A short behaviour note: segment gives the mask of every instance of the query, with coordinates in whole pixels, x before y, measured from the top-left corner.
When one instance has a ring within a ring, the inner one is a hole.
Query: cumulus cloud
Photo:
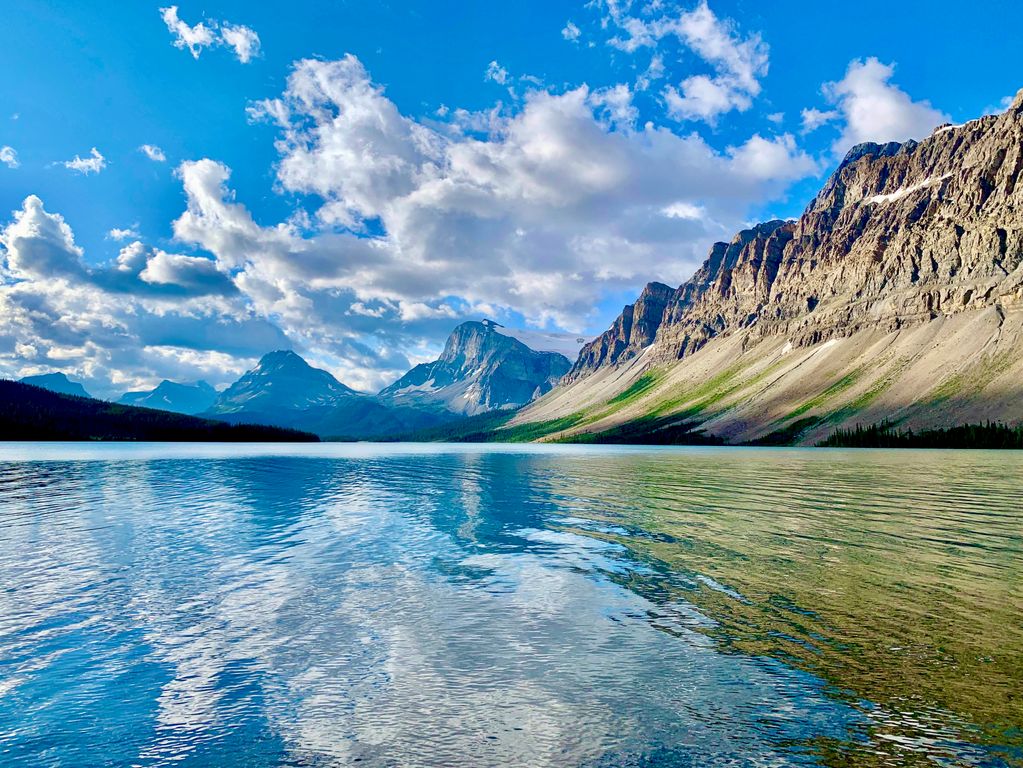
[[[841,115],[837,110],[821,110],[814,108],[810,108],[801,110],[802,133],[810,133],[831,122],[838,119]]]
[[[159,9],[161,17],[172,36],[172,44],[179,49],[187,49],[196,60],[204,49],[219,46],[231,48],[240,62],[247,63],[260,54],[260,40],[258,34],[252,29],[246,26],[210,20],[190,25],[179,18],[177,5]]]
[[[894,72],[894,64],[882,64],[876,57],[851,62],[843,80],[824,84],[823,91],[826,97],[836,108],[844,123],[841,134],[832,147],[840,155],[856,144],[869,141],[877,142],[900,141],[925,137],[937,126],[949,120],[949,116],[936,109],[927,101],[914,101],[907,93],[891,82]]]
[[[0,148],[0,162],[12,169],[19,167],[20,164],[18,158],[17,153],[10,145],[5,145]]]
[[[163,150],[158,146],[150,144],[144,144],[139,147],[139,151],[146,155],[147,158],[155,162],[166,162],[166,156]]]
[[[561,31],[561,34],[564,39],[571,42],[577,42],[581,35],[581,30],[576,24],[569,20]]]
[[[3,257],[0,279],[0,368],[6,376],[28,373],[25,350],[32,348],[32,366],[75,372],[103,394],[123,382],[143,383],[160,378],[194,378],[200,367],[183,363],[182,350],[221,355],[230,352],[236,359],[229,365],[202,373],[224,384],[271,344],[290,345],[283,333],[266,319],[255,317],[226,272],[219,271],[211,259],[151,251],[138,241],[124,247],[114,263],[89,267],[70,227],[61,215],[47,211],[38,196],[29,196],[0,233],[0,253]]]
[[[110,239],[120,241],[131,239],[135,239],[139,237],[136,224],[130,227],[124,228],[114,228],[110,230],[106,236]]]
[[[63,162],[64,167],[78,172],[84,175],[91,173],[98,173],[106,167],[106,159],[95,147],[91,148],[89,156],[83,158],[77,154],[73,159]]]
[[[663,207],[683,201],[708,207],[717,221],[738,222],[749,204],[814,168],[813,160],[797,149],[791,136],[770,140],[756,136],[728,153],[718,153],[696,135],[680,136],[651,124],[636,131],[628,86],[597,90],[582,87],[559,94],[531,91],[519,113],[494,117],[486,139],[451,135],[402,115],[353,56],[332,62],[309,60],[298,63],[283,97],[265,106],[263,113],[283,123],[278,180],[286,191],[314,194],[321,199],[317,218],[353,232],[382,231],[371,250],[341,251],[348,265],[331,279],[342,280],[361,296],[430,303],[452,295],[525,314],[533,320],[579,329],[603,288],[656,275],[676,281],[698,261],[716,225],[664,216]]]
[[[703,0],[689,11],[661,3],[650,4],[644,16],[629,15],[627,6],[609,3],[610,19],[621,29],[621,34],[611,40],[611,44],[626,52],[634,52],[641,48],[654,47],[665,38],[674,38],[712,68],[712,72],[692,75],[664,89],[663,96],[670,115],[678,120],[700,120],[712,123],[722,114],[733,110],[747,111],[761,91],[760,79],[768,73],[769,49],[758,34],[742,35],[733,21],[718,18]],[[657,10],[659,15],[648,15]]]

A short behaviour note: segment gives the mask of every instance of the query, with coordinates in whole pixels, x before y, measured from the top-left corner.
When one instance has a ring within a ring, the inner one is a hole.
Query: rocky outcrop
[[[663,283],[652,282],[646,285],[636,302],[626,306],[610,328],[597,338],[584,346],[568,375],[568,379],[575,379],[606,365],[615,365],[632,359],[653,342],[665,314],[665,310],[676,291]]]
[[[559,353],[535,351],[516,339],[500,333],[489,323],[467,322],[458,326],[448,338],[441,356],[435,361],[418,365],[394,383],[380,392],[380,397],[396,404],[426,407],[469,416],[494,410],[517,408],[547,392],[570,369],[570,361]]]

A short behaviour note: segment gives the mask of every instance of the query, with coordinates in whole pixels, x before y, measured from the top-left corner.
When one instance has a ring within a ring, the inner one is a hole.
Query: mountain
[[[432,409],[468,416],[501,409],[512,409],[522,406],[548,391],[572,366],[564,355],[555,352],[535,351],[517,339],[499,331],[493,323],[465,322],[455,328],[447,340],[439,360],[418,365],[398,380],[380,392],[381,397],[395,404]]]
[[[314,368],[293,351],[274,351],[263,356],[256,367],[246,373],[237,381],[219,395],[210,413],[227,414],[247,412],[272,413],[279,410],[298,410],[334,404],[342,399],[359,397],[359,393],[343,384],[327,371]]]
[[[299,355],[291,351],[276,351],[264,355],[256,366],[218,396],[214,403],[203,415],[228,421],[267,424],[312,432],[324,438],[349,439],[367,439],[409,432],[438,423],[441,419],[437,415],[406,407],[397,407],[376,397],[355,391],[340,382],[328,372],[311,366]]]
[[[217,398],[217,391],[205,381],[200,381],[193,385],[177,383],[165,380],[152,390],[131,392],[124,393],[117,402],[123,405],[130,405],[157,409],[190,415],[200,413],[212,407]]]
[[[288,430],[243,424],[234,425],[146,408],[139,408],[52,392],[44,388],[19,382],[0,380],[0,440],[123,440],[166,441],[275,442],[316,441],[315,435]]]
[[[514,417],[509,428],[545,426],[548,439],[609,439],[628,433],[631,439],[712,439],[730,442],[815,443],[838,430],[884,423],[907,429],[939,429],[989,421],[1023,423],[1023,105],[1022,90],[1006,113],[939,128],[921,142],[863,144],[853,148],[797,221],[768,221],[713,246],[701,269],[670,295],[658,319],[655,307],[646,313],[644,329],[637,337],[629,307],[611,329],[585,350],[564,384]],[[636,306],[664,295],[647,289]]]
[[[645,287],[635,303],[626,306],[611,327],[600,336],[583,347],[569,374],[569,379],[576,379],[603,366],[623,363],[637,356],[652,343],[667,305],[674,293],[673,289],[661,283],[652,282]]]
[[[55,393],[87,398],[91,398],[91,396],[80,383],[72,381],[62,372],[51,373],[22,377],[19,382],[42,388]]]

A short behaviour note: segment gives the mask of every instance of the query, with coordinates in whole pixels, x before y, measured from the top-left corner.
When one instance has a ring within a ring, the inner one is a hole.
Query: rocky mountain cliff
[[[216,390],[205,381],[200,381],[194,384],[185,384],[164,380],[153,390],[126,392],[118,400],[118,404],[150,408],[191,415],[206,411],[213,406],[218,396]]]
[[[570,361],[560,353],[535,351],[516,339],[498,332],[490,323],[467,322],[456,327],[448,339],[439,360],[418,365],[397,381],[380,392],[380,396],[393,403],[434,409],[469,416],[499,409],[516,408],[547,392],[570,368]]]
[[[635,357],[653,342],[667,306],[675,292],[672,288],[661,283],[652,282],[646,285],[635,303],[626,306],[610,328],[597,338],[583,347],[569,373],[569,379],[576,379],[605,365],[614,365],[628,361]]]
[[[1023,90],[1005,113],[938,129],[925,141],[855,146],[797,221],[771,221],[740,233],[729,243],[715,243],[703,267],[667,299],[662,314],[634,342],[628,327],[630,309],[582,355],[566,385],[520,416],[519,421],[586,413],[593,423],[572,429],[593,432],[635,418],[683,414],[727,439],[756,439],[787,430],[797,439],[810,440],[839,424],[885,418],[911,425],[943,426],[986,415],[1015,423],[1023,418],[1023,377],[1010,375],[1021,365],[1017,350],[1023,290]],[[706,388],[723,378],[731,383],[695,412],[683,389]],[[629,389],[619,408],[600,407]]]

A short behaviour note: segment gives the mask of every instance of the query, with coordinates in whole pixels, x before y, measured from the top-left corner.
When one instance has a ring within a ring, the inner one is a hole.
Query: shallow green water
[[[0,455],[0,765],[665,765],[1023,765],[1023,453],[524,446],[203,446],[6,444]]]

